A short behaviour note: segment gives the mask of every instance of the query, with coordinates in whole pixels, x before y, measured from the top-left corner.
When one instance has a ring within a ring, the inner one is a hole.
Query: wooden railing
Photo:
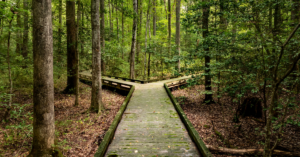
[[[187,79],[181,79],[183,80],[173,81],[175,82],[170,82],[166,83],[167,87],[170,89],[174,89],[174,88],[182,86],[187,84]]]
[[[130,91],[130,90],[132,86],[133,85],[130,85],[122,83],[109,80],[103,79],[102,80],[102,85],[115,88],[121,90],[126,91]],[[92,81],[92,77],[90,76],[79,74],[79,78],[83,80],[90,81]]]

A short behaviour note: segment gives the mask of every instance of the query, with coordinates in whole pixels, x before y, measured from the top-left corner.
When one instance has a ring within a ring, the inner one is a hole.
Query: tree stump
[[[240,115],[243,117],[250,116],[248,117],[262,118],[263,113],[262,108],[262,103],[260,99],[255,97],[249,97],[251,98],[246,98],[243,102],[242,107],[241,105]]]

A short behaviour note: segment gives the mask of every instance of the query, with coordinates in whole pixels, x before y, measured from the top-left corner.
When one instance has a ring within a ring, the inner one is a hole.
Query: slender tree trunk
[[[171,56],[171,0],[168,0],[168,51]]]
[[[132,37],[131,51],[130,56],[130,78],[133,79],[135,78],[135,73],[134,75],[135,66],[134,68],[135,62],[135,56],[136,46],[136,42],[137,26],[137,18],[138,14],[137,5],[137,0],[133,0],[134,16],[133,20]]]
[[[204,102],[205,102],[209,104],[213,102],[212,93],[211,82],[210,65],[210,60],[209,47],[207,46],[204,47],[205,55],[205,74],[206,72],[205,79],[205,92],[208,92],[205,94],[205,98]],[[209,26],[209,17],[210,7],[207,0],[203,0],[201,1],[205,3],[203,9],[202,25],[203,33],[203,37],[205,41],[204,40],[206,46],[207,45],[210,43],[206,40],[208,40],[209,30],[208,32]]]
[[[153,36],[156,36],[156,0],[153,0]]]
[[[111,8],[111,4],[112,2],[111,1],[113,0],[108,0],[109,6],[109,21],[110,25],[109,34],[109,42],[111,40],[112,30],[113,29],[112,22]]]
[[[122,59],[124,59],[124,14],[122,10]],[[123,7],[123,3],[124,3],[122,0],[122,9]]]
[[[164,0],[164,6],[166,14],[166,19],[168,19],[168,13],[166,5],[166,0]]]
[[[139,64],[139,56],[141,49],[140,45],[141,43],[141,39],[140,41],[141,37],[141,33],[142,27],[141,29],[142,17],[142,0],[138,0],[138,7],[139,13],[137,33],[137,44],[136,48],[137,46],[136,57],[136,63]]]
[[[101,17],[100,24],[100,32],[101,40],[101,44],[102,56],[105,52],[105,15],[104,17],[105,13],[105,7],[104,7],[105,5],[104,0],[100,0],[100,19]],[[101,57],[101,70],[104,76],[106,72],[105,68],[106,70],[104,59],[103,61],[103,57]]]
[[[101,73],[101,56],[100,37],[100,24],[99,17],[100,19],[99,12],[100,0],[91,0],[91,13],[92,33],[92,50],[93,56],[92,60],[93,64],[92,73],[92,91],[91,110],[96,112],[101,113],[104,108],[103,104],[102,103],[102,95],[101,90],[102,86]]]
[[[118,16],[119,18],[118,14],[118,10],[116,8],[115,12],[116,16],[116,20],[117,32],[117,41],[119,41],[119,21]],[[115,1],[115,6],[117,6],[117,1]]]
[[[79,0],[77,0],[77,33],[76,38],[77,36],[76,41],[76,82],[75,99],[75,106],[78,106],[79,104],[79,44],[81,40],[80,31],[81,12],[81,1]]]
[[[84,7],[83,3],[81,3],[82,9],[82,13],[81,11],[82,15],[81,27],[80,32],[80,37],[81,41],[80,39],[81,45],[80,43],[81,47],[81,55],[84,56],[84,43],[85,43],[83,38],[84,34],[83,30],[84,28]]]
[[[23,38],[22,53],[23,57],[26,58],[27,58],[28,54],[28,32],[29,28],[28,23],[28,12],[25,12],[24,15],[24,21],[23,26],[24,24]],[[23,0],[23,9],[27,11],[28,11],[28,0]]]
[[[144,62],[144,80],[146,77],[146,66],[147,64],[146,65],[147,61],[146,53],[147,51],[147,35],[148,31],[147,28],[148,30],[149,21],[149,17],[150,3],[149,4],[146,17],[146,22],[145,37],[145,47]]]
[[[180,6],[181,0],[177,0],[176,3],[176,44],[178,53],[178,57],[181,57],[180,56]],[[178,72],[180,72],[180,58],[178,60],[177,66],[178,68]]]
[[[33,138],[32,149],[29,156],[36,157],[42,157],[51,156],[53,152],[53,148],[55,135],[55,127],[54,104],[53,65],[53,47],[51,5],[51,0],[32,0],[33,26],[33,51],[34,69],[34,73],[33,100],[34,109],[33,132]]]
[[[58,56],[59,54],[58,59],[60,61],[62,61],[63,52],[62,49],[62,0],[59,0],[59,7],[58,5],[59,13],[59,22],[58,37]]]
[[[66,13],[67,33],[67,72],[68,76],[67,81],[67,86],[65,90],[65,93],[75,94],[76,82],[77,82],[76,77],[76,37],[77,31],[76,31],[75,12],[75,2],[70,0],[67,0],[66,5]]]
[[[7,57],[6,59],[8,67],[9,81],[9,96],[8,107],[6,111],[4,116],[4,120],[7,120],[8,117],[11,109],[12,101],[12,97],[13,91],[12,93],[13,88],[13,85],[11,73],[10,57],[10,42],[11,36],[11,32],[9,29],[7,44]],[[9,28],[13,27],[12,26],[12,23],[13,19],[12,18],[9,22]]]
[[[21,30],[20,30],[22,27],[21,21],[21,17],[20,13],[18,13],[16,14],[17,20],[16,18],[17,23],[17,27],[20,29],[17,30],[16,37],[17,35],[16,40],[16,53],[18,54],[22,54],[21,51],[22,53],[21,49],[22,45],[22,37]],[[17,8],[20,9],[20,0],[17,2]],[[23,57],[25,58],[24,55]]]
[[[149,51],[148,56],[148,80],[150,80],[150,76],[151,64],[151,54]],[[149,19],[148,25],[149,29],[149,49],[151,45],[150,46],[151,42],[151,33],[150,20],[150,16]],[[151,4],[150,1],[150,0],[149,1],[149,6]]]

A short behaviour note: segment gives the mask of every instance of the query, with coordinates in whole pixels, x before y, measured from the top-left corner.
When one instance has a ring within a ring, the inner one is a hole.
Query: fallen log
[[[262,155],[263,153],[263,149],[235,149],[229,148],[217,147],[209,145],[206,145],[208,149],[212,152],[215,152],[225,154],[243,155]],[[273,153],[273,155],[280,156],[291,156],[300,157],[300,154],[298,153],[284,151],[278,150],[274,150]]]

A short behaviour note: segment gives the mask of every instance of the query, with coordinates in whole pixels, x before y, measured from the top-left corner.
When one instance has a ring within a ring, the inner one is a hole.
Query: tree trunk
[[[134,66],[135,62],[135,57],[136,45],[136,41],[137,25],[137,18],[138,14],[136,13],[138,13],[137,6],[137,0],[133,0],[134,16],[133,20],[132,37],[131,51],[130,56],[130,78],[133,79],[135,78],[134,72],[135,68]]]
[[[76,49],[76,82],[75,99],[75,106],[78,106],[79,104],[79,44],[81,40],[80,31],[81,12],[81,4],[80,0],[77,0],[77,26],[76,24],[77,28]]]
[[[59,0],[59,7],[58,5],[59,13],[59,21],[58,36],[58,56],[59,54],[58,58],[58,61],[62,61],[63,52],[62,49],[62,0]]]
[[[147,64],[146,65],[147,59],[146,55],[147,49],[147,35],[148,31],[147,28],[148,30],[149,21],[149,17],[150,3],[149,4],[146,17],[146,22],[145,37],[145,47],[144,62],[144,80],[146,77],[146,66]]]
[[[33,26],[33,51],[34,69],[34,73],[33,100],[34,109],[33,132],[33,140],[32,149],[29,156],[36,157],[38,156],[41,157],[51,156],[53,152],[53,148],[55,135],[55,127],[54,104],[53,65],[53,47],[51,7],[51,0],[32,0]]]
[[[82,15],[82,19],[81,24],[80,35],[81,41],[80,39],[81,45],[80,43],[81,47],[81,53],[80,53],[83,57],[84,53],[84,41],[83,36],[85,35],[83,35],[84,21],[84,7],[83,3],[81,3],[82,9],[82,13],[81,11]]]
[[[208,39],[209,31],[208,32],[209,26],[208,28],[209,23],[209,19],[210,5],[207,3],[210,3],[206,0],[201,0],[205,3],[203,9],[202,25],[204,42],[205,47],[204,45],[205,60],[205,74],[206,72],[205,79],[205,92],[208,92],[205,94],[205,98],[204,102],[208,104],[212,103],[213,102],[212,93],[211,83],[210,66],[210,62],[209,45]]]
[[[19,28],[16,33],[16,53],[19,54],[23,54],[21,53],[22,51],[21,52],[22,40],[22,36],[21,31],[20,29],[22,28],[21,23],[21,17],[20,13],[18,13],[16,14],[17,20],[16,18],[17,23],[17,27]],[[20,9],[20,0],[17,2],[17,8]],[[24,55],[23,57],[25,58]]]
[[[102,87],[101,72],[101,56],[100,37],[100,25],[99,18],[100,18],[99,14],[99,10],[100,0],[91,0],[91,14],[92,34],[92,51],[93,55],[92,62],[92,94],[91,105],[90,109],[96,112],[101,113],[104,108],[102,102],[102,96],[101,92]]]
[[[104,17],[105,13],[105,9],[104,7],[105,5],[104,0],[100,0],[100,19],[101,17],[100,24],[100,34],[101,46],[102,54],[105,53],[105,15]],[[104,76],[106,72],[105,67],[105,62],[103,61],[103,57],[101,57],[101,70]]]
[[[150,76],[151,64],[151,54],[149,51],[148,56],[148,80],[150,80]],[[149,18],[149,23],[148,21],[149,31],[149,47],[150,49],[151,39],[151,33],[150,20],[150,16]],[[151,4],[150,1],[150,0],[149,1],[149,6]]]
[[[156,0],[153,0],[153,36],[156,36]]]
[[[171,0],[168,0],[168,51],[171,56]]]
[[[124,59],[124,14],[122,10],[122,59]],[[124,3],[122,0],[122,9],[123,7],[123,3]]]
[[[76,82],[76,57],[76,32],[75,11],[75,2],[70,0],[67,0],[66,5],[66,13],[67,33],[67,72],[68,76],[67,81],[67,86],[65,90],[65,93],[75,94]]]
[[[12,99],[12,95],[13,85],[11,73],[10,57],[10,42],[11,36],[11,32],[9,29],[7,44],[7,57],[6,59],[8,67],[9,81],[9,96],[8,107],[6,111],[4,116],[4,120],[7,120],[8,117],[11,109]],[[9,28],[13,27],[12,26],[13,16],[12,18],[9,22]]]
[[[113,25],[112,27],[112,22],[111,9],[111,1],[113,0],[108,0],[109,10],[109,21],[110,25],[109,34],[109,41],[111,41],[112,29]]]
[[[181,0],[177,0],[176,3],[176,44],[178,53],[178,57],[180,57],[180,6]],[[178,68],[178,72],[180,72],[180,58],[178,58],[178,64],[177,62],[178,66],[177,64]]]
[[[141,34],[142,26],[141,28],[142,24],[141,26],[142,20],[142,0],[138,0],[138,4],[139,16],[138,20],[139,22],[137,30],[137,47],[136,45],[137,49],[136,58],[136,63],[139,64],[139,55],[141,51],[141,46],[140,48],[141,42]]]
[[[23,38],[22,53],[23,57],[26,58],[27,58],[28,54],[28,32],[29,28],[28,23],[28,12],[24,12],[24,21],[23,26],[24,24]],[[28,11],[28,0],[23,0],[23,9],[27,11]]]

